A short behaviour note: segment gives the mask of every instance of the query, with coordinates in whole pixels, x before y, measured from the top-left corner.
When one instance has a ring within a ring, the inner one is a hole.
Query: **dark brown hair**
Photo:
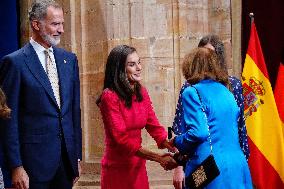
[[[229,88],[229,84],[228,75],[221,66],[219,62],[218,63],[219,60],[215,52],[208,48],[200,47],[195,49],[186,55],[183,61],[182,71],[185,78],[191,85],[195,84],[202,80],[207,79],[211,79],[221,83],[227,87]]]
[[[223,42],[221,40],[218,36],[213,34],[209,34],[209,35],[204,36],[200,41],[198,45],[198,47],[203,47],[208,44],[211,44],[214,48],[220,63],[222,68],[224,69],[224,71],[228,73],[227,69],[227,65],[225,59],[225,50]]]
[[[126,67],[126,62],[128,55],[132,54],[132,53],[136,52],[136,49],[127,45],[119,45],[112,49],[107,59],[105,74],[104,85],[103,89],[109,88],[110,89],[116,92],[119,97],[123,100],[125,101],[125,103],[126,107],[130,108],[132,105],[132,95],[136,95],[138,103],[139,101],[140,103],[143,99],[141,92],[141,85],[138,81],[134,83],[134,88],[133,90],[128,80],[125,69]],[[100,101],[100,97],[97,101],[97,105]]]
[[[0,118],[5,118],[3,119],[8,118],[10,117],[10,113],[11,111],[7,106],[6,102],[6,98],[4,94],[4,93],[0,87]]]

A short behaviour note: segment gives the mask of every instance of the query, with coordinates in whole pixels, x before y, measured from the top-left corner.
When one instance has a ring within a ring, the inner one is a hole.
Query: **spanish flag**
[[[279,115],[282,121],[283,127],[284,129],[284,67],[283,62],[284,64],[284,58],[283,58],[282,57],[282,62],[280,62],[280,66],[279,66],[277,78],[275,87],[274,91],[274,95],[278,110]],[[283,56],[284,57],[284,54]]]
[[[249,140],[249,145],[251,154],[249,160],[249,164],[251,172],[253,183],[256,189],[284,189],[284,141],[283,130],[277,109],[264,59],[261,47],[256,28],[254,23],[252,23],[249,44],[244,65],[242,76],[243,90],[244,98],[246,123]]]

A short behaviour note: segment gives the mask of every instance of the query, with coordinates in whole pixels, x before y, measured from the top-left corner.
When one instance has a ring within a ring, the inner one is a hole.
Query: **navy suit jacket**
[[[31,44],[29,43],[22,48],[15,52],[4,57],[1,62],[0,67],[0,84],[7,97],[8,106],[12,109],[11,118],[2,122],[3,130],[5,139],[4,142],[5,151],[7,155],[10,168],[23,166],[27,172],[30,178],[36,181],[48,181],[55,173],[59,165],[61,153],[61,144],[65,144],[67,151],[67,155],[73,170],[73,177],[78,176],[78,165],[77,160],[82,158],[82,134],[80,120],[80,86],[78,66],[76,55],[59,48],[53,47],[58,72],[60,89],[61,104],[61,108],[58,107],[48,77],[39,61],[38,57]]]

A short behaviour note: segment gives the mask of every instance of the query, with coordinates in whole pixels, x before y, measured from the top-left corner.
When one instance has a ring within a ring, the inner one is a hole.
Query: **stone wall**
[[[181,71],[181,61],[184,55],[198,44],[201,37],[209,33],[218,34],[225,43],[227,55],[229,73],[239,77],[241,71],[240,54],[240,21],[241,3],[236,0],[60,0],[64,8],[65,20],[65,33],[60,46],[76,53],[79,61],[81,84],[81,101],[83,136],[84,172],[99,172],[99,162],[103,152],[103,128],[100,113],[95,102],[101,92],[104,76],[104,69],[107,56],[110,50],[118,44],[128,44],[137,48],[143,67],[143,84],[147,87],[153,102],[154,107],[161,123],[166,127],[171,126],[179,90],[183,82]],[[20,1],[22,42],[28,41],[30,32],[27,16],[27,10],[32,0]],[[154,141],[143,131],[143,145],[152,149],[156,149]]]

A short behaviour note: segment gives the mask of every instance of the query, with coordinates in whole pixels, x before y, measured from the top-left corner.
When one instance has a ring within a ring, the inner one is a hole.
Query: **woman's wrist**
[[[140,148],[136,153],[136,155],[140,157],[148,160],[153,161],[160,163],[162,160],[162,156],[157,153],[154,152],[143,148]]]

